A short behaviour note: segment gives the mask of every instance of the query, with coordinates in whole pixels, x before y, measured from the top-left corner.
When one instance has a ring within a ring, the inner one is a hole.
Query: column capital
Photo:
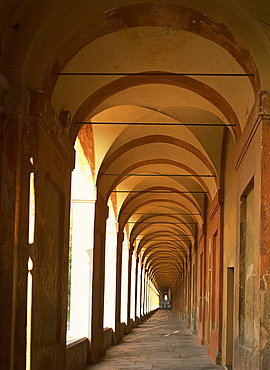
[[[64,159],[67,166],[72,170],[75,166],[75,155],[74,144],[68,136],[68,130],[64,129],[52,106],[50,101],[45,98],[43,93],[39,93],[35,91],[28,91],[24,85],[20,84],[14,84],[8,85],[8,83],[3,85],[1,78],[0,81],[0,96],[1,100],[0,105],[0,111],[2,111],[7,120],[14,120],[15,117],[21,121],[26,127],[25,131],[29,131],[33,127],[38,128],[40,125],[57,147],[58,151]]]
[[[134,252],[134,245],[132,245],[129,241],[129,252],[132,253]]]
[[[97,196],[96,205],[96,209],[98,209],[105,218],[106,219],[108,218],[109,212],[109,207],[108,207],[106,202],[98,190],[97,188]]]
[[[260,359],[263,370],[269,368],[270,356],[270,339],[268,334],[270,329],[269,318],[270,296],[270,253],[269,242],[270,234],[269,207],[270,202],[269,183],[270,165],[269,161],[270,141],[270,92],[263,92],[261,96],[263,104],[263,108],[261,110],[263,115],[262,120],[262,133],[261,156],[261,207],[260,238],[260,265],[259,269],[260,289],[260,321],[259,319],[260,327]]]
[[[60,119],[57,115],[50,101],[46,98],[44,94],[36,91],[31,91],[31,95],[30,114],[32,120],[39,123],[52,138],[58,146],[58,150],[65,159],[68,165],[73,169],[75,168],[75,157],[74,142],[70,139],[69,134],[68,127],[64,128],[60,121]]]
[[[133,250],[131,247],[129,250],[129,264],[131,265],[132,264],[132,260]]]
[[[260,115],[263,116],[267,115],[270,119],[270,91],[261,91],[260,94]]]
[[[11,84],[10,86],[6,85],[7,89],[2,92],[1,105],[7,115],[14,114],[25,114],[29,115],[30,103],[30,92],[21,84]]]
[[[118,239],[123,241],[124,239],[124,233],[122,229],[119,229],[117,233],[117,238],[120,238]]]

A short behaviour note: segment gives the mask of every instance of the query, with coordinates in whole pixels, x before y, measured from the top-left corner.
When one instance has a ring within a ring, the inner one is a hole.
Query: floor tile
[[[158,310],[153,316],[142,324],[131,333],[123,338],[122,342],[118,345],[109,348],[105,357],[97,364],[88,367],[84,370],[95,370],[140,369],[149,370],[147,369],[159,370],[163,369],[170,370],[208,370],[223,369],[223,366],[214,365],[207,353],[206,348],[198,343],[195,337],[182,321],[180,321],[177,315],[168,310]]]

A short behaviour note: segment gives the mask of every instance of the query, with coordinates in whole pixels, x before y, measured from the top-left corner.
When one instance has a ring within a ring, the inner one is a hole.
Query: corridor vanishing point
[[[41,0],[1,0],[0,5],[0,125],[0,370],[81,370],[107,362],[106,351],[111,345],[123,343],[113,349],[121,352],[132,335],[160,315],[170,315],[175,332],[189,330],[194,334],[194,354],[201,353],[213,367],[242,370],[270,370],[270,0],[264,0]],[[184,363],[179,356],[179,369]]]

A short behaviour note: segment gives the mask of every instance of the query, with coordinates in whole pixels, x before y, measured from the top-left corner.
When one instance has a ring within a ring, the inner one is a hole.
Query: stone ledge
[[[107,349],[108,348],[112,345],[113,341],[113,332],[112,328],[106,327],[104,330],[104,345]]]
[[[65,370],[81,370],[85,369],[87,361],[87,353],[89,344],[88,339],[89,338],[81,338],[72,340],[67,344],[66,349],[66,366]]]

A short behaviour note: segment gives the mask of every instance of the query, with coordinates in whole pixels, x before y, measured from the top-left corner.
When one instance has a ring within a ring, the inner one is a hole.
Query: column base
[[[91,333],[92,334],[90,350],[88,354],[88,356],[87,363],[92,364],[90,363],[95,363],[106,354],[106,348],[104,344],[104,334],[103,329],[99,329]]]
[[[114,345],[118,345],[121,341],[122,339],[120,335],[119,336],[119,332],[118,334],[114,333],[113,334],[113,343]]]
[[[94,351],[90,351],[88,354],[87,361],[87,365],[89,365],[97,363],[100,359],[106,355],[106,347],[104,347]]]
[[[124,323],[117,323],[116,325],[115,332],[113,336],[113,344],[117,345],[118,344],[120,343],[122,339],[125,334],[126,328],[126,324]]]
[[[202,339],[200,335],[198,335],[197,338],[198,342],[202,345],[206,344],[205,343],[205,339],[203,337]]]
[[[138,327],[139,323],[139,318],[137,315],[133,324],[133,327]]]
[[[212,359],[214,363],[218,365],[221,364],[221,353],[217,353],[215,349],[209,344],[207,348],[207,353],[211,359]]]
[[[134,320],[130,319],[129,318],[128,323],[126,326],[125,334],[128,334],[132,332],[133,325],[133,321]]]

